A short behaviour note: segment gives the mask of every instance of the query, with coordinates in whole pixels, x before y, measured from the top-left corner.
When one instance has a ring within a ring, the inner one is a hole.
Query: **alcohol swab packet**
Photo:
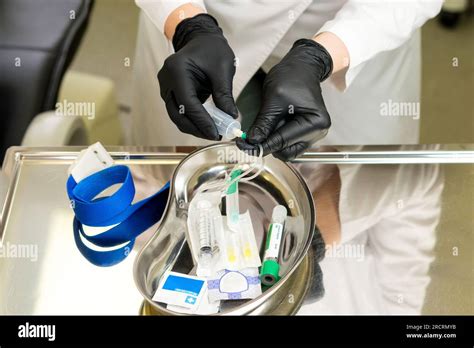
[[[187,275],[175,272],[167,271],[162,278],[156,291],[152,299],[154,301],[182,307],[195,311],[198,307],[205,293],[206,283],[206,279],[200,277]]]
[[[168,304],[166,309],[179,313],[188,314],[205,315],[209,315],[214,314],[219,312],[220,306],[220,301],[210,302],[209,300],[207,287],[206,286],[202,299],[197,308],[193,309],[189,309],[184,307]]]

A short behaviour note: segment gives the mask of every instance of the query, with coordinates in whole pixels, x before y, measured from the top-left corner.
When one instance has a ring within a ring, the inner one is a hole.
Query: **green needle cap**
[[[231,194],[236,192],[237,190],[238,184],[238,180],[235,181],[235,182],[231,184],[227,190],[227,194]],[[230,175],[230,180],[233,180],[239,176],[239,175],[243,172],[239,169],[232,171]]]

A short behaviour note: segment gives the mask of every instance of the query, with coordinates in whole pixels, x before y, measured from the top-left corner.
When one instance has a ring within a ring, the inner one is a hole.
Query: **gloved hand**
[[[235,118],[239,115],[232,94],[232,83],[235,72],[234,54],[223,34],[222,30],[214,18],[206,14],[201,14],[184,20],[177,27],[172,41],[176,52],[165,60],[164,65],[158,74],[162,98],[165,102],[168,113],[171,119],[182,132],[211,140],[218,140],[220,137],[213,121],[202,105],[211,94],[217,107]]]
[[[291,49],[283,59],[269,71],[263,85],[263,96],[262,105],[256,120],[247,133],[247,140],[238,139],[237,144],[241,150],[250,152],[256,150],[257,145],[262,144],[264,155],[271,153],[276,157],[286,161],[293,159],[305,151],[316,141],[325,136],[331,124],[330,118],[322,97],[320,83],[330,75],[332,70],[332,61],[331,57],[324,47],[312,40],[301,39],[296,41]]]

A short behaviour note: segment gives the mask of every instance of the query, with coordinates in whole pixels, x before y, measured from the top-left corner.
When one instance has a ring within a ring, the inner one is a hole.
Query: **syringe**
[[[228,188],[226,192],[226,206],[227,224],[229,228],[232,233],[226,238],[229,238],[229,243],[227,248],[227,252],[228,262],[234,265],[238,262],[239,258],[239,252],[237,248],[237,244],[236,239],[240,237],[236,234],[239,232],[239,197],[238,182],[237,178],[243,173],[240,169],[234,169],[230,174],[230,178],[231,184]]]
[[[232,117],[215,106],[211,100],[210,100],[203,104],[203,105],[206,110],[209,114],[213,120],[217,128],[219,134],[225,138],[229,139],[238,138],[246,139],[246,133],[242,132],[240,123],[234,119]]]
[[[212,255],[215,242],[215,227],[212,214],[212,204],[208,201],[203,200],[198,202],[197,207],[199,211],[198,219],[199,245],[199,264],[202,275],[207,276],[211,274],[211,267]]]

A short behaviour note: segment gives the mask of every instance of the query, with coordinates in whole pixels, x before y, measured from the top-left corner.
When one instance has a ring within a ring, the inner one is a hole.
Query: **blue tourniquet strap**
[[[136,237],[161,219],[166,207],[170,187],[169,182],[155,194],[138,202],[132,204],[135,194],[135,189],[132,176],[128,167],[121,165],[116,165],[100,171],[85,178],[78,183],[70,176],[67,182],[67,192],[76,216],[73,222],[74,238],[77,246],[82,255],[93,264],[100,266],[112,266],[126,258],[133,247]],[[92,236],[85,234],[83,225],[101,227],[116,225],[102,233]],[[106,189],[117,184],[122,184],[114,193],[107,197],[95,198]],[[115,249],[101,251],[90,248],[84,240],[98,247],[111,248]]]

